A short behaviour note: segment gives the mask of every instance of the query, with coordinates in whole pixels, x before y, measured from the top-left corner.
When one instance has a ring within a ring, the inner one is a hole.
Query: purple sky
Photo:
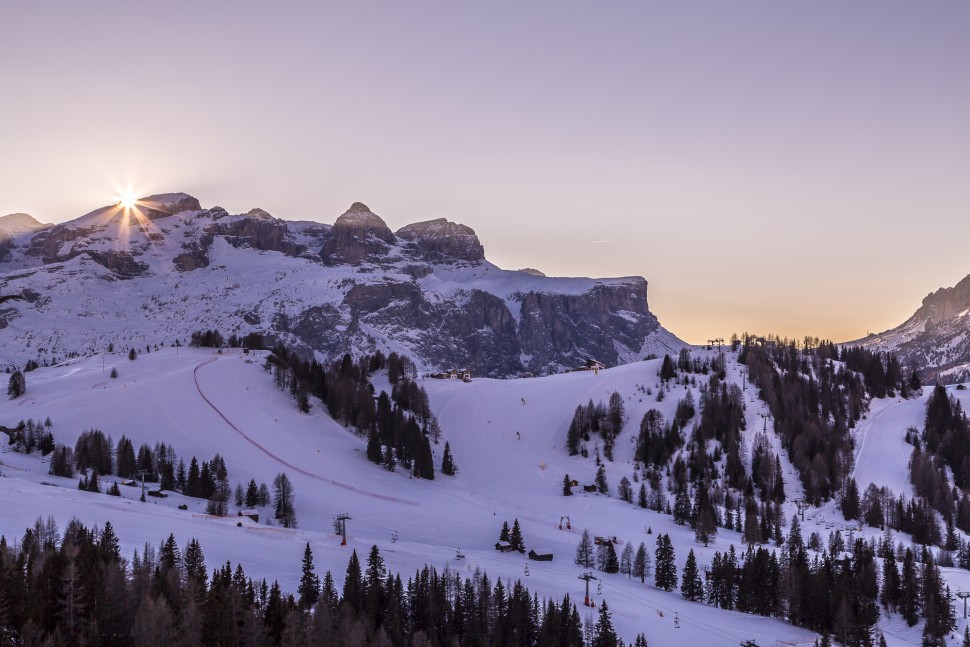
[[[67,220],[112,201],[117,190],[130,182],[141,193],[182,190],[237,213],[259,205],[280,218],[331,221],[355,200],[364,201],[393,227],[442,216],[470,225],[479,233],[490,259],[505,268],[532,267],[557,275],[644,275],[651,281],[651,305],[666,326],[691,342],[745,330],[849,339],[896,325],[914,311],[925,294],[969,274],[970,189],[970,3],[965,1],[771,2],[366,2],[42,2],[5,4],[0,20],[0,214],[23,210],[48,223]]]

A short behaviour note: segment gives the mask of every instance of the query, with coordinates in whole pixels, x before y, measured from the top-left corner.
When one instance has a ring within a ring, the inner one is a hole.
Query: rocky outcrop
[[[32,238],[25,254],[31,256],[41,257],[44,263],[50,263],[63,261],[78,255],[70,250],[63,250],[64,244],[89,237],[94,232],[96,228],[70,226],[69,224],[63,224],[39,233]]]
[[[924,298],[921,307],[913,314],[913,319],[925,322],[927,330],[935,327],[951,319],[961,312],[970,308],[970,274],[953,287],[949,288],[942,288]]]
[[[201,206],[198,200],[190,195],[182,193],[170,193],[150,196],[140,199],[137,205],[139,210],[143,216],[150,220],[162,219],[188,211],[201,211]]]
[[[480,263],[485,260],[484,249],[472,228],[443,219],[439,219],[407,225],[396,232],[398,238],[411,242],[423,259],[430,263],[441,264],[461,262],[470,263]]]
[[[522,346],[527,349],[530,357],[524,368],[531,371],[539,371],[550,365],[579,366],[587,357],[593,357],[610,365],[621,363],[620,348],[637,353],[647,335],[659,330],[659,323],[649,310],[647,302],[647,281],[638,278],[619,284],[602,284],[583,294],[560,294],[552,292],[530,292],[522,296],[519,334]]]
[[[926,296],[912,317],[896,328],[848,343],[895,353],[904,366],[916,366],[925,382],[954,382],[970,380],[970,275],[952,287],[940,289]]]
[[[207,231],[210,235],[221,235],[231,244],[236,247],[248,247],[263,251],[275,251],[294,256],[298,255],[304,251],[303,247],[290,240],[289,231],[285,222],[274,218],[264,211],[255,208],[244,217],[218,222],[209,227]]]
[[[362,203],[356,202],[336,220],[333,227],[328,233],[320,253],[320,257],[326,265],[350,264],[356,265],[368,260],[379,261],[386,255],[395,239],[394,235],[383,220]]]
[[[131,279],[146,274],[149,268],[147,264],[135,260],[131,253],[119,251],[103,251],[83,250],[76,255],[86,255],[103,267],[111,271],[117,278],[124,279]]]

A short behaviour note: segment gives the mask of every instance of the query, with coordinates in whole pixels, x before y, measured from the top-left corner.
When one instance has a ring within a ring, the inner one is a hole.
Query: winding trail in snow
[[[264,454],[293,471],[308,477],[352,492],[385,501],[418,507],[419,503],[415,501],[369,491],[326,477],[296,466],[277,455],[255,440],[230,421],[227,417],[205,394],[201,388],[198,379],[198,370],[219,360],[218,356],[200,363],[193,370],[193,381],[200,396],[219,417],[232,429],[244,439]]]

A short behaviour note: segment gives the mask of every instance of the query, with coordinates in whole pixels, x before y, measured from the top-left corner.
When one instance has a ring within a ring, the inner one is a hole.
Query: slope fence
[[[325,477],[292,464],[269,450],[233,424],[213,402],[208,399],[200,387],[197,376],[199,369],[218,360],[218,358],[212,358],[201,363],[193,369],[193,378],[197,391],[202,398],[224,422],[244,439],[264,454],[295,472],[316,480],[360,494],[388,502],[414,506],[420,505],[415,501],[369,491]]]

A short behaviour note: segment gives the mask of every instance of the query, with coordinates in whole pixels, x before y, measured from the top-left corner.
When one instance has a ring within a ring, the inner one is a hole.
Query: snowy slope
[[[656,400],[660,359],[594,372],[582,372],[519,380],[423,381],[460,471],[456,476],[426,481],[384,471],[364,459],[364,441],[327,417],[318,401],[309,415],[298,413],[290,397],[276,389],[259,356],[166,347],[129,361],[125,352],[85,358],[27,373],[28,393],[20,399],[0,401],[0,424],[11,426],[19,419],[52,417],[56,440],[71,445],[82,430],[97,427],[117,440],[124,433],[136,443],[166,441],[184,458],[209,459],[217,451],[225,458],[233,485],[254,478],[268,483],[282,470],[294,481],[299,530],[204,516],[204,502],[178,495],[140,505],[137,488],[123,487],[123,500],[76,491],[76,481],[51,478],[40,459],[7,451],[0,456],[0,532],[15,538],[40,515],[54,515],[61,527],[75,514],[91,525],[111,521],[119,531],[126,553],[174,532],[180,544],[199,537],[210,566],[228,560],[241,562],[252,576],[279,578],[285,588],[295,590],[304,542],[310,542],[319,570],[331,569],[340,582],[351,549],[361,552],[378,543],[390,567],[407,575],[427,562],[439,568],[487,570],[493,577],[520,578],[541,596],[582,598],[581,570],[571,562],[582,528],[653,548],[658,533],[670,533],[680,569],[690,548],[703,566],[730,544],[741,547],[740,535],[721,529],[711,547],[697,545],[690,527],[673,525],[671,518],[601,495],[560,496],[565,473],[587,484],[596,472],[592,458],[569,457],[562,446],[576,405],[606,400],[614,390],[623,396],[627,420],[606,473],[613,492],[621,476],[632,476],[633,445],[641,416],[655,406],[669,418],[686,388],[674,386],[661,403]],[[619,632],[627,639],[643,631],[653,645],[735,645],[750,638],[763,645],[808,643],[813,635],[779,621],[719,610],[620,576],[595,573],[603,579],[595,600],[608,600]],[[917,399],[876,401],[856,430],[856,478],[863,489],[870,481],[910,496],[906,465],[912,448],[902,440],[907,426],[920,426],[927,394]],[[539,563],[493,551],[501,523],[519,519],[528,546],[553,550],[553,563]],[[802,533],[842,531],[853,536],[880,537],[881,531],[846,523],[834,503],[806,510]],[[744,393],[748,426],[742,439],[748,464],[754,436],[764,427],[763,408],[749,384]],[[910,629],[896,617],[881,618],[879,626],[890,645],[919,644],[919,626]],[[801,488],[768,421],[768,437],[781,456],[787,494],[786,517],[794,516]],[[351,514],[349,547],[341,547],[330,523],[339,512]],[[970,576],[956,569],[944,569],[953,589],[970,586]],[[741,368],[728,353],[727,381],[741,384]],[[953,390],[953,394],[970,407],[970,393]],[[560,517],[570,516],[572,529],[559,530]],[[716,352],[693,349],[697,357]],[[467,559],[454,560],[459,548]],[[114,366],[118,379],[107,377]]]
[[[655,385],[658,360],[603,371],[508,381],[476,380],[470,384],[430,380],[424,381],[461,471],[456,477],[421,481],[383,471],[363,458],[363,442],[327,417],[317,403],[310,415],[299,414],[288,395],[276,390],[257,358],[185,349],[163,349],[130,361],[122,354],[93,357],[27,373],[28,395],[0,403],[0,423],[51,415],[57,440],[70,444],[83,429],[96,427],[118,439],[122,433],[139,442],[169,441],[183,457],[208,458],[217,451],[225,457],[233,484],[253,478],[269,482],[278,471],[286,471],[294,483],[300,530],[288,530],[203,516],[203,503],[175,495],[163,501],[139,505],[136,488],[124,488],[124,500],[76,491],[75,480],[53,488],[38,483],[55,481],[38,459],[5,452],[0,483],[0,532],[15,537],[40,514],[54,514],[62,528],[73,514],[92,524],[111,520],[121,535],[126,553],[148,541],[156,544],[172,531],[183,546],[192,536],[201,539],[209,565],[240,560],[252,575],[278,578],[290,590],[295,588],[302,545],[311,542],[319,569],[332,569],[340,581],[351,548],[362,552],[377,542],[391,567],[407,574],[424,564],[461,569],[484,568],[494,577],[519,578],[541,595],[582,597],[582,583],[572,558],[581,528],[652,547],[658,532],[670,532],[681,568],[690,546],[703,564],[730,543],[741,544],[737,534],[723,531],[709,549],[695,544],[691,529],[673,525],[668,517],[598,495],[561,496],[562,475],[567,471],[584,481],[593,478],[592,459],[570,458],[561,450],[566,427],[576,404],[607,397],[615,389],[624,394],[629,417],[615,465],[610,466],[610,483],[630,473],[631,441],[642,412],[654,405],[670,414],[678,396],[675,391],[661,404],[637,391],[636,385]],[[765,645],[784,639],[809,639],[811,634],[778,621],[717,610],[618,576],[603,575],[603,588],[596,600],[608,599],[617,627],[627,639],[643,630],[652,644],[735,645],[750,637]],[[501,521],[519,518],[528,547],[552,548],[557,558],[547,565],[493,551]],[[349,512],[350,547],[341,548],[331,526],[333,515]],[[560,515],[571,516],[573,531],[557,529]],[[120,372],[117,380],[106,377],[114,365]],[[468,558],[455,562],[458,547]],[[173,509],[188,501],[189,511]]]

